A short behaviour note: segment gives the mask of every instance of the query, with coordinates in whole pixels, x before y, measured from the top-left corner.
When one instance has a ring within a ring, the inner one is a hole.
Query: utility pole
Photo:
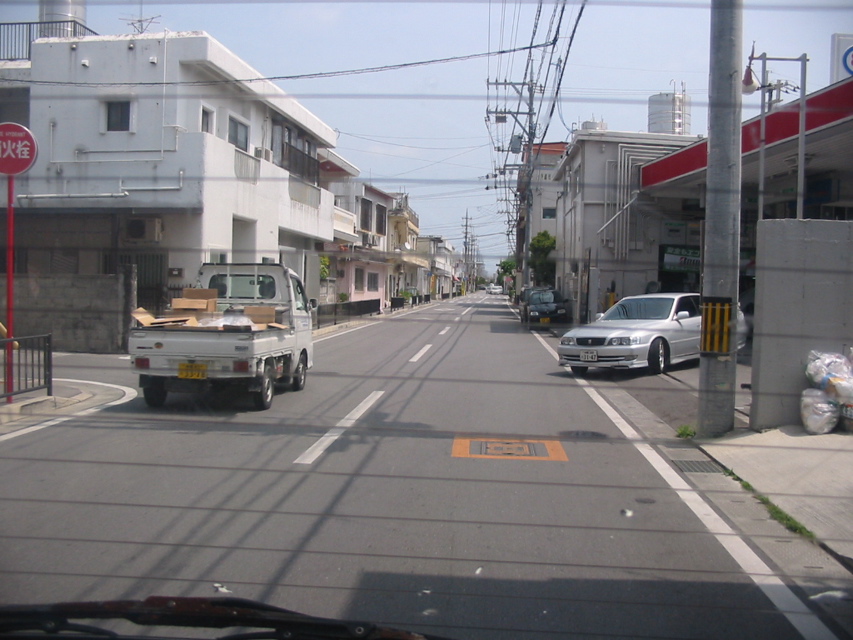
[[[736,332],[740,239],[741,163],[741,93],[740,70],[742,54],[742,0],[711,0],[708,158],[702,294],[703,315],[700,354],[699,422],[697,432],[700,437],[713,437],[722,435],[733,428],[736,378]]]
[[[469,238],[469,216],[468,211],[466,208],[465,221],[463,231],[463,248],[464,270],[465,289],[467,294],[471,291],[470,284],[470,266],[471,246]]]
[[[495,115],[497,122],[505,121],[507,116],[511,116],[523,133],[518,151],[523,153],[522,163],[519,167],[516,204],[517,210],[517,241],[516,245],[517,263],[520,268],[522,282],[517,284],[523,285],[529,283],[529,250],[530,206],[532,202],[532,194],[530,190],[534,164],[533,152],[536,130],[534,99],[536,88],[532,78],[533,71],[531,67],[530,79],[524,82],[487,81],[487,85],[498,87],[511,87],[519,97],[520,101],[526,101],[527,111],[512,111],[504,109],[487,110],[487,115]],[[521,119],[526,116],[526,121]],[[513,148],[510,152],[516,152]]]

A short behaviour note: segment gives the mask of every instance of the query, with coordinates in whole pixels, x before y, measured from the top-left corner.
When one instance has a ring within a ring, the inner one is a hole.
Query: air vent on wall
[[[125,228],[124,238],[127,242],[138,243],[156,243],[162,241],[162,220],[159,218],[133,218],[127,221]]]

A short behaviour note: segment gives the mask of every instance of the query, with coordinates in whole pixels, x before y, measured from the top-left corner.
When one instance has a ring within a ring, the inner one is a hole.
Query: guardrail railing
[[[2,380],[0,398],[5,398],[7,403],[15,396],[34,391],[45,390],[47,396],[53,395],[52,374],[52,334],[41,335],[0,339],[0,376]]]

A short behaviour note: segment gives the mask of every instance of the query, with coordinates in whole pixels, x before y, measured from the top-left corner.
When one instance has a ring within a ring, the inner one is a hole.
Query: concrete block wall
[[[758,222],[756,273],[755,317],[752,370],[752,404],[750,412],[750,427],[756,430],[801,424],[799,406],[801,391],[810,386],[804,373],[808,354],[812,349],[846,354],[853,343],[853,222],[844,221],[779,219]]]
[[[119,353],[125,351],[127,335],[130,325],[129,311],[135,301],[134,289],[128,286],[127,277],[123,275],[52,275],[16,275],[14,287],[14,333],[19,336],[53,334],[53,351],[96,353]],[[6,323],[6,279],[4,275],[0,279],[0,321]]]

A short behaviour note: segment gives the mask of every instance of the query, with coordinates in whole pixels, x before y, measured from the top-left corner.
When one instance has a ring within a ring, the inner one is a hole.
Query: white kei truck
[[[308,369],[313,366],[312,312],[317,306],[317,300],[307,298],[304,285],[297,274],[282,264],[204,264],[199,271],[198,288],[184,289],[183,298],[175,299],[165,318],[154,318],[141,308],[133,315],[142,326],[132,329],[129,335],[128,348],[133,371],[139,374],[139,383],[148,407],[163,407],[169,392],[198,393],[233,386],[242,387],[251,397],[257,410],[266,410],[272,405],[276,384],[286,384],[290,390],[298,391],[304,388]]]

